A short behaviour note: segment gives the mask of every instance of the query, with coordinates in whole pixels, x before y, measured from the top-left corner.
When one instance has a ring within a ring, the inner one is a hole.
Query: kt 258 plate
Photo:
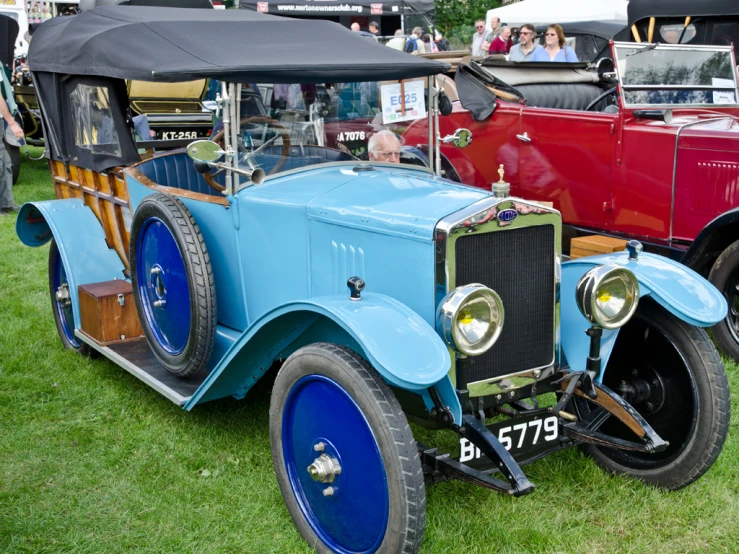
[[[491,424],[486,426],[498,439],[517,461],[531,460],[548,450],[555,450],[561,447],[561,430],[558,422],[558,418],[546,410],[538,410],[534,412]],[[479,470],[495,469],[495,464],[480,452],[468,439],[460,438],[460,454],[459,461]]]

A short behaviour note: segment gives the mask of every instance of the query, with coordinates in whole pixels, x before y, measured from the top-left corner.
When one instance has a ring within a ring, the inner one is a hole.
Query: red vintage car
[[[440,150],[451,162],[463,182],[489,189],[502,163],[515,196],[553,202],[570,228],[564,249],[573,235],[598,233],[641,240],[645,247],[679,260],[710,279],[726,296],[731,308],[726,321],[714,327],[714,336],[725,354],[739,360],[739,146],[739,112],[736,61],[731,47],[612,43],[614,66],[601,65],[598,72],[587,70],[585,64],[543,63],[513,63],[491,58],[460,64],[455,79],[460,99],[449,116],[439,118],[441,137],[468,128],[474,140],[464,149],[447,142]],[[427,131],[421,123],[406,131],[406,143],[420,141]]]

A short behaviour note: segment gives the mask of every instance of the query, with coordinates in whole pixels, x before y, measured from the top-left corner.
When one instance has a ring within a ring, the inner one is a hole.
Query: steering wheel
[[[617,87],[613,86],[599,95],[590,103],[588,105],[585,109],[585,111],[591,111],[594,106],[595,106],[602,100],[608,96],[616,92]]]
[[[277,138],[282,137],[283,141],[281,154],[281,158],[273,168],[269,172],[270,175],[279,172],[286,162],[290,152],[291,142],[288,130],[277,120],[266,116],[248,116],[240,119],[239,124],[239,128],[246,124],[253,123],[271,124],[274,127],[280,129],[279,133],[254,150],[247,153],[253,156],[262,152],[264,148],[273,143]],[[214,181],[212,174],[207,173],[202,175],[207,184],[221,193],[225,188]],[[214,142],[221,144],[224,138],[225,128],[223,128],[210,138]]]

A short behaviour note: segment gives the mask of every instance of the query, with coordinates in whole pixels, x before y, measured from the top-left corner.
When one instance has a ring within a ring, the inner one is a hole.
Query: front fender
[[[360,301],[351,301],[347,295],[324,296],[290,303],[278,307],[260,317],[238,339],[184,407],[189,410],[198,403],[229,395],[242,396],[268,368],[274,359],[288,355],[299,347],[312,342],[336,342],[359,350],[371,364],[390,385],[418,393],[446,378],[451,364],[449,352],[442,340],[433,328],[415,312],[395,299],[381,294],[365,293]]]
[[[606,264],[616,264],[630,269],[638,279],[641,298],[650,297],[672,314],[692,325],[702,327],[712,326],[725,318],[727,311],[726,301],[717,289],[694,271],[679,263],[664,257],[642,252],[638,260],[629,260],[627,252],[586,257],[563,263],[561,289],[561,344],[566,359],[571,370],[584,370],[589,348],[589,337],[584,333],[591,325],[580,312],[575,301],[576,282],[591,268]],[[601,345],[602,368],[606,368],[619,330],[604,330]]]
[[[26,203],[19,212],[16,223],[16,232],[22,242],[27,246],[36,247],[42,246],[51,240],[52,236],[55,240],[67,274],[76,328],[80,328],[80,320],[78,294],[78,286],[117,279],[124,279],[124,266],[116,252],[108,248],[104,230],[92,211],[79,199],[56,200]]]

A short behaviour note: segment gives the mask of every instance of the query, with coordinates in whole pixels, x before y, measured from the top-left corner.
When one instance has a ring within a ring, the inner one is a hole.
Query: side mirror
[[[609,58],[601,58],[596,64],[596,69],[599,76],[602,80],[608,80],[616,77],[615,66],[613,60]]]
[[[440,91],[438,101],[439,111],[442,116],[449,116],[452,112],[453,106],[451,101],[448,96],[444,93]]]
[[[224,153],[221,147],[216,143],[209,140],[199,140],[189,144],[187,148],[187,154],[189,157],[197,162],[216,162]]]

